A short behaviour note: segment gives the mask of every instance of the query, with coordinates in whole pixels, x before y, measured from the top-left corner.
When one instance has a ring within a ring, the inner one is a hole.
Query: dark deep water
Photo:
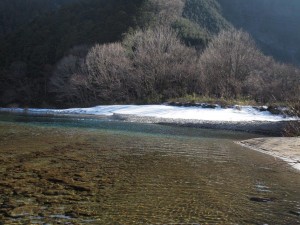
[[[69,224],[236,224],[300,224],[300,173],[291,169],[283,162],[266,155],[236,145],[234,141],[256,137],[257,135],[235,132],[145,124],[128,123],[104,119],[37,116],[16,114],[0,114],[0,224]]]

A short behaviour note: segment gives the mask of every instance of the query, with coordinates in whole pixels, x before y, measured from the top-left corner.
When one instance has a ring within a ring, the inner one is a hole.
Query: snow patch
[[[225,108],[218,107],[214,109],[198,107],[185,107],[161,105],[108,105],[104,106],[97,106],[89,108],[74,108],[58,110],[56,109],[37,109],[31,108],[27,109],[15,108],[0,108],[0,111],[5,112],[13,112],[37,114],[53,114],[74,115],[79,114],[84,115],[88,115],[111,116],[115,114],[122,115],[127,115],[142,116],[158,118],[191,120],[210,121],[248,122],[251,121],[271,121],[269,122],[284,121],[299,120],[299,118],[293,117],[286,117],[282,115],[274,115],[267,111],[260,111],[250,106],[242,106],[224,109]]]

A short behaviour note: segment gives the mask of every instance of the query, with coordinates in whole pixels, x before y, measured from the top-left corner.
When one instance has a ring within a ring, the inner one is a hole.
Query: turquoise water
[[[238,224],[300,224],[300,174],[281,161],[260,153],[241,147],[233,142],[259,136],[245,133],[149,124],[129,123],[104,119],[40,116],[16,114],[0,114],[0,220],[5,224],[55,224],[59,222],[63,224]]]

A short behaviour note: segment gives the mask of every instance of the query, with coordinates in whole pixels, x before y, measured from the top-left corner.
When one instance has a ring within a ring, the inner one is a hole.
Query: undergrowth
[[[283,131],[283,136],[290,137],[300,137],[300,119],[296,121],[292,121],[288,123],[285,127]],[[288,106],[290,110],[291,115],[296,116],[300,118],[300,100],[298,100],[298,101],[290,103],[289,104]]]
[[[200,103],[217,104],[223,107],[227,106],[238,105],[247,105],[258,106],[259,104],[255,101],[250,99],[244,98],[234,99],[218,98],[214,98],[205,96],[191,95],[187,95],[183,97],[169,99],[168,102],[188,103]]]

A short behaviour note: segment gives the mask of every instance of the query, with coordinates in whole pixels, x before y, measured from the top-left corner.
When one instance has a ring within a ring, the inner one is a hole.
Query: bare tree
[[[50,92],[55,93],[57,101],[64,105],[73,105],[79,103],[82,105],[89,105],[91,99],[88,93],[87,82],[88,72],[87,74],[85,59],[87,53],[89,49],[89,47],[85,45],[81,45],[79,46],[75,46],[69,50],[68,55],[64,57],[59,61],[55,67],[52,77],[50,79]]]
[[[259,68],[260,59],[264,57],[257,48],[253,40],[246,32],[234,30],[223,31],[210,42],[207,48],[203,53],[200,60],[203,73],[206,78],[207,93],[219,97],[238,97],[242,90],[243,83],[251,73]]]
[[[276,76],[274,80],[276,80],[276,85],[273,90],[275,97],[281,101],[291,101],[293,102],[298,101],[298,105],[299,104],[300,94],[300,72],[299,68],[297,68],[291,65],[283,64],[276,63],[274,67],[274,72]]]
[[[131,47],[132,51],[132,59],[135,70],[135,74],[140,77],[141,83],[141,98],[157,101],[162,98],[162,99],[183,95],[190,91],[194,91],[197,77],[198,59],[195,49],[187,47],[181,43],[176,34],[171,28],[165,27],[157,27],[157,28],[144,31],[139,31],[127,38],[126,45]]]
[[[175,31],[165,26],[159,26],[154,28],[136,32],[126,37],[123,43],[114,43],[94,46],[88,52],[85,47],[85,54],[81,48],[75,48],[57,64],[51,83],[52,91],[56,93],[58,99],[62,102],[85,105],[122,102],[160,102],[167,99],[195,93],[205,95],[228,98],[236,98],[240,96],[247,96],[258,101],[264,102],[272,100],[284,100],[299,99],[300,90],[299,69],[292,66],[277,63],[273,58],[263,55],[256,47],[254,42],[248,34],[242,31],[233,30],[229,31],[224,31],[214,38],[200,57],[194,48],[190,48],[182,44]],[[19,71],[20,64],[14,71]]]
[[[87,78],[87,74],[85,70],[84,71],[85,65],[84,59],[73,55],[70,55],[63,58],[57,65],[53,75],[50,81],[51,92],[55,92],[57,100],[64,104],[64,103],[75,104],[75,103],[88,104],[89,98],[87,92],[87,84],[86,82]],[[79,77],[81,77],[81,83],[79,83]]]
[[[243,83],[243,95],[249,95],[256,100],[260,102],[276,102],[280,101],[285,102],[294,102],[300,99],[300,73],[299,69],[291,65],[288,65],[276,62],[272,57],[262,56],[264,57],[257,58],[257,61],[255,70],[252,70],[250,75],[247,77]]]
[[[135,89],[136,84],[132,79],[130,72],[131,68],[131,64],[130,60],[126,57],[126,53],[124,49],[120,43],[111,43],[113,44],[96,45],[90,50],[86,58],[87,69],[89,74],[88,79],[88,85],[90,90],[97,99],[106,102],[129,101]]]

